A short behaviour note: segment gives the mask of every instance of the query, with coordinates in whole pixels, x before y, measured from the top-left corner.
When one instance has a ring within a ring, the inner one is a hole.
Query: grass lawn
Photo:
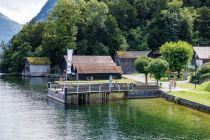
[[[177,84],[177,87],[184,88],[189,90],[191,91],[182,91],[172,92],[168,94],[172,94],[172,95],[186,99],[199,103],[210,106],[210,82],[207,82],[200,85],[197,85],[196,89],[195,90],[195,85],[190,83],[181,84]]]
[[[169,94],[179,97],[193,101],[199,103],[209,106],[210,106],[210,92],[201,92],[191,91],[193,92],[189,91],[181,91],[177,92],[173,92],[169,93]]]
[[[77,81],[66,81],[60,82],[62,81],[55,81],[59,83],[76,84],[96,84],[109,83],[109,80],[96,80],[90,81],[84,80],[81,80]],[[136,82],[130,79],[127,79],[123,78],[121,79],[116,79],[112,80],[112,83],[131,83]]]
[[[168,77],[163,78],[165,77],[161,78],[160,81],[161,82],[169,82],[170,80],[169,81]],[[176,81],[184,81],[184,77],[182,75],[181,78],[174,77]],[[190,80],[191,78],[191,74],[188,74],[188,75],[187,79]],[[154,76],[153,75],[151,79],[154,80],[155,80]],[[149,76],[148,77],[149,79]]]
[[[200,85],[196,85],[196,89],[195,90],[195,85],[190,83],[181,84],[177,84],[177,87],[184,88],[194,91],[200,92],[207,91],[205,92],[210,92],[210,82],[206,82]]]

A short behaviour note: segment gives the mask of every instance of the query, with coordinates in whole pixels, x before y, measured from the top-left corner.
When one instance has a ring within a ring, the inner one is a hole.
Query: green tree
[[[145,75],[145,81],[147,84],[148,80],[148,77],[149,71],[148,67],[150,62],[152,59],[148,57],[144,56],[142,57],[140,57],[136,59],[134,65],[136,69],[139,73],[144,73]]]
[[[147,38],[147,34],[144,33],[140,27],[136,27],[138,28],[133,29],[135,28],[131,28],[129,31],[129,34],[127,38],[128,38],[129,50],[133,50],[137,51],[138,49],[138,51],[142,50],[146,50],[148,49]]]
[[[167,8],[161,11],[159,16],[158,16],[152,20],[150,26],[150,30],[148,40],[149,47],[153,50],[155,50],[159,48],[163,43],[171,41],[176,41],[181,40],[186,41],[191,43],[193,39],[193,32],[194,22],[197,15],[195,9],[186,7],[183,7],[183,3],[182,0],[172,0],[172,1],[168,3]]]
[[[210,44],[210,8],[206,7],[201,7],[203,8],[199,8],[198,11],[198,17],[196,19],[195,26],[195,30],[198,32],[199,36],[198,34],[199,41],[195,43],[197,44],[206,46]]]
[[[155,79],[157,80],[157,85],[158,83],[158,82],[164,75],[169,66],[168,62],[165,60],[159,58],[152,60],[149,64],[148,69],[150,73],[154,74]]]
[[[76,37],[78,29],[77,24],[81,18],[80,17],[80,11],[79,9],[80,5],[78,5],[84,1],[78,2],[77,2],[73,0],[59,0],[53,11],[49,17],[47,24],[46,22],[45,31],[43,37],[42,46],[44,51],[46,55],[50,57],[54,65],[58,65],[61,61],[63,57],[64,54],[66,54],[67,49],[76,49]]]
[[[165,60],[169,63],[169,67],[170,69],[178,72],[178,76],[180,79],[180,74],[181,70],[187,66],[191,60],[193,55],[193,49],[191,45],[189,43],[181,41],[177,41],[179,42],[168,42],[161,46],[160,51],[161,54]]]

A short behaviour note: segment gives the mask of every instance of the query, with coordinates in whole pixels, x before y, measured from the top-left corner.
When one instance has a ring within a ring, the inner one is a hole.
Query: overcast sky
[[[46,2],[48,0],[0,0],[0,12],[8,17],[13,20],[19,23],[23,24],[29,21],[40,11],[42,7]]]

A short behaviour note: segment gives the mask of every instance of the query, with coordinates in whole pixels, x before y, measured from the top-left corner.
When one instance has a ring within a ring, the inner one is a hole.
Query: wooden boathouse
[[[116,64],[111,57],[112,56],[87,56],[73,55],[72,60],[72,72],[71,77],[76,80],[94,80],[109,79],[109,76],[112,75],[112,77],[116,79],[120,79],[121,77],[122,72],[123,74],[121,67]],[[62,61],[61,68],[61,73],[64,78],[66,74],[67,59],[67,56],[64,56],[63,63]]]
[[[144,56],[149,56],[147,55],[151,52],[149,51],[117,51],[115,57],[115,61],[119,67],[120,65],[122,69],[124,74],[127,74],[136,73],[136,70],[134,64],[135,60],[139,57]]]
[[[50,73],[50,68],[51,62],[49,58],[47,57],[27,57],[23,66],[22,72],[22,76],[33,77],[47,77]]]

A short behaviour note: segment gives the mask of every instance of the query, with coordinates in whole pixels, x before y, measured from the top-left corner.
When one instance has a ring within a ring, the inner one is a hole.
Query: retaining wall
[[[205,105],[195,102],[185,99],[168,94],[163,91],[159,90],[139,90],[137,91],[133,91],[126,93],[125,94],[124,98],[129,99],[135,99],[152,98],[156,98],[160,97],[172,102],[194,109],[204,112],[210,113],[210,106]]]
[[[205,112],[210,113],[210,107],[199,103],[195,102],[185,99],[171,95],[166,93],[162,91],[160,93],[160,97],[161,97],[169,101],[173,102],[177,104],[183,105],[188,107],[194,109]]]
[[[125,96],[123,96],[127,99],[134,99],[149,98],[156,98],[160,97],[160,90],[149,90],[151,89],[147,90],[146,89],[144,90],[136,90],[125,93]]]

